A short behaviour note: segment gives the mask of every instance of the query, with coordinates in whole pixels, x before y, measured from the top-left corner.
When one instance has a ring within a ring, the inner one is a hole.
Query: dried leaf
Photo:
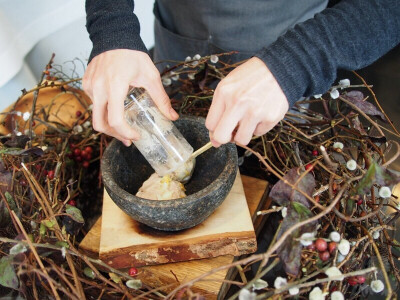
[[[300,262],[301,256],[302,246],[299,239],[303,233],[309,232],[313,232],[315,229],[315,221],[299,228],[292,233],[284,242],[277,252],[282,262],[283,262],[285,271],[289,274],[296,276],[298,273],[300,266]],[[294,225],[309,218],[313,216],[312,212],[305,206],[303,204],[295,202],[291,202],[288,207],[288,211],[287,216],[283,220],[277,235],[277,240],[290,228]]]
[[[305,196],[284,182],[285,181],[280,180],[275,184],[271,190],[270,195],[273,200],[282,206],[287,206],[289,202],[294,201],[301,203],[306,207],[310,207],[310,203]],[[313,176],[309,173],[304,176],[300,181],[299,179],[301,174],[298,168],[292,168],[284,177],[284,179],[294,185],[297,181],[297,188],[305,193],[311,197],[312,194],[315,187],[315,180]]]
[[[10,136],[6,136],[0,137],[0,142],[5,146],[9,148],[25,148],[27,142],[30,140],[28,136],[27,135],[23,135],[17,136],[18,135],[14,135]]]
[[[359,91],[351,91],[342,96],[342,97],[357,106],[357,107],[368,115],[375,116],[379,117],[381,120],[387,122],[387,121],[383,113],[379,110],[371,103],[363,100],[364,98],[363,94]]]
[[[11,264],[13,260],[13,256],[11,255],[9,256],[5,256],[1,258],[0,263],[0,284],[4,286],[9,288],[18,289],[19,285],[19,281],[16,275],[13,265]]]
[[[0,160],[0,191],[4,193],[10,190],[12,181],[12,173],[8,170],[5,169],[2,160]]]

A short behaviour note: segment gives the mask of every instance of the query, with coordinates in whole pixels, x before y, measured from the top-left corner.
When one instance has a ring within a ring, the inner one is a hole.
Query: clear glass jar
[[[187,161],[193,152],[193,148],[186,140],[172,122],[163,115],[159,110],[146,90],[142,88],[131,88],[125,101],[125,118],[130,126],[132,126],[140,135],[140,139],[133,142],[138,149],[154,169],[158,175],[163,176],[175,171],[181,165]]]

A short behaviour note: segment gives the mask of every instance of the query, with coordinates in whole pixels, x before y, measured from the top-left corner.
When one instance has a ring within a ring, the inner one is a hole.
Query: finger
[[[178,113],[172,108],[170,99],[169,98],[165,91],[160,78],[157,78],[157,80],[153,80],[148,84],[144,87],[148,92],[153,100],[164,116],[171,120],[177,120],[179,117]]]
[[[207,129],[211,131],[215,131],[215,129],[224,112],[225,108],[225,103],[224,99],[219,91],[218,86],[214,94],[214,95],[205,123]]]
[[[256,127],[254,131],[254,135],[259,136],[261,136],[265,134],[271,130],[276,124],[268,122],[260,122]]]
[[[127,146],[131,144],[130,140],[124,138],[116,132],[109,127],[108,122],[108,118],[107,103],[103,93],[100,92],[95,94],[93,105],[93,113],[92,117],[93,121],[93,127],[96,131],[101,132],[114,137],[118,139],[122,142]],[[95,90],[98,91],[98,89]]]
[[[96,72],[97,64],[94,63],[96,59],[97,58],[94,58],[87,68],[82,79],[82,87],[85,93],[93,100],[93,85],[92,80],[93,82]]]
[[[213,136],[213,132],[210,131],[209,134],[211,144],[212,142],[213,147],[217,148],[221,146],[221,144],[214,140]]]
[[[128,89],[128,85],[123,85],[118,81],[110,82],[109,95],[107,107],[108,112],[107,116],[108,120],[108,124],[113,131],[114,131],[125,140],[137,140],[139,137],[138,133],[128,124],[124,117],[124,100],[126,96]]]
[[[234,108],[229,110],[225,110],[225,111],[221,119],[217,125],[215,130],[213,134],[213,139],[217,142],[221,144],[229,143],[232,139],[232,134],[236,126],[238,125],[239,121],[243,116],[244,112],[239,110],[237,106]]]
[[[234,141],[243,145],[247,145],[250,141],[256,128],[258,123],[255,119],[245,119],[241,121],[240,122],[237,132],[234,136]]]
[[[107,103],[106,98],[104,95],[103,91],[100,91],[98,88],[94,90],[94,94],[92,99],[93,103],[92,113],[92,124],[94,129],[99,132],[104,132],[106,131],[108,127],[107,120]]]

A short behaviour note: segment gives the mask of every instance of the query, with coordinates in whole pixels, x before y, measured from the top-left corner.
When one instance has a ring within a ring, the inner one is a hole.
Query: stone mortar
[[[185,185],[187,197],[173,200],[149,200],[135,196],[141,185],[154,171],[135,146],[126,147],[115,138],[106,149],[101,162],[101,168],[104,185],[112,200],[125,212],[137,221],[159,230],[174,231],[186,229],[198,225],[213,213],[218,206],[223,202],[231,189],[237,173],[237,153],[235,144],[227,144],[217,148],[212,148],[196,158],[196,166],[191,180]],[[195,150],[206,144],[209,140],[209,135],[204,123],[204,118],[189,116],[184,116],[174,123]]]

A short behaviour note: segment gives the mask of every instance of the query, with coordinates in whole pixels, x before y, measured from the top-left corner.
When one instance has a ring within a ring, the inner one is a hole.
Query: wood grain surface
[[[142,280],[147,285],[156,288],[164,287],[160,290],[166,292],[170,291],[182,282],[186,280],[190,280],[199,276],[212,269],[232,263],[235,258],[233,255],[225,255],[212,258],[195,260],[157,265],[141,267],[137,278]],[[258,226],[263,223],[264,216],[256,216],[256,211],[260,209],[266,209],[270,201],[267,201],[267,190],[268,185],[266,181],[242,175],[241,177],[248,206],[250,213],[253,218],[254,224],[259,224],[254,228],[258,231]],[[202,281],[196,282],[192,288],[192,292],[199,292],[208,299],[223,299],[229,287],[229,283],[224,281],[233,279],[235,274],[232,267],[230,273],[226,268],[209,276]],[[102,218],[101,216],[82,241],[79,248],[88,255],[97,259],[99,253]]]

